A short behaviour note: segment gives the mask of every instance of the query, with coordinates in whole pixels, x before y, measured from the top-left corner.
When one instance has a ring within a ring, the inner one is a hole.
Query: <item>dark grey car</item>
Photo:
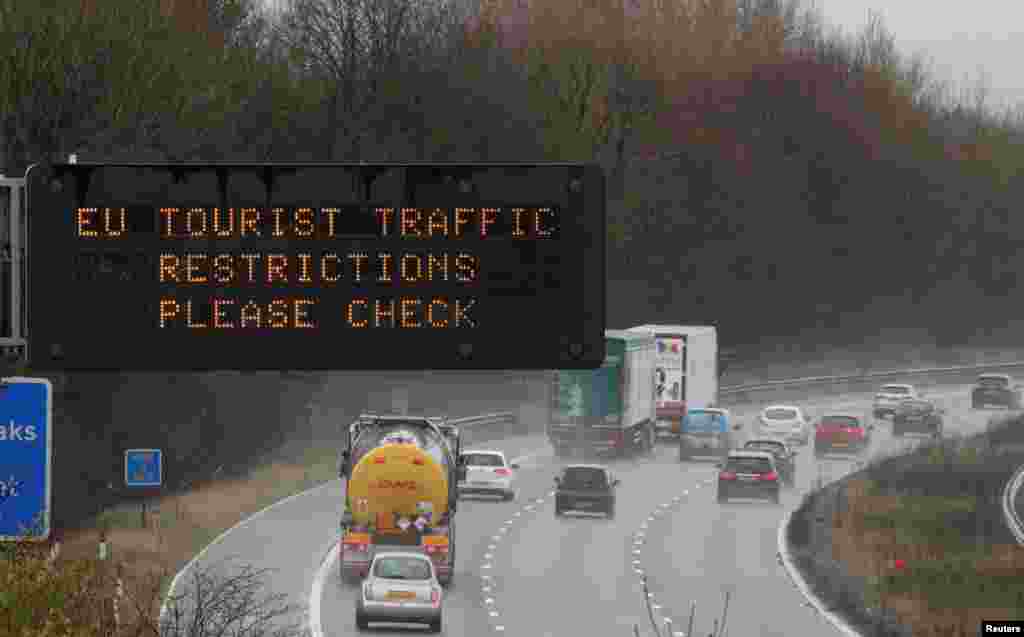
[[[733,498],[768,499],[777,505],[780,501],[781,488],[774,455],[768,452],[751,450],[736,450],[730,452],[725,462],[718,464],[719,470],[717,493],[717,503],[724,503]]]
[[[786,486],[795,486],[796,456],[792,449],[783,441],[770,438],[757,438],[746,441],[742,449],[757,451],[765,451],[773,454],[781,478]]]
[[[908,433],[928,434],[937,438],[942,436],[943,428],[943,410],[928,401],[916,400],[910,400],[902,403],[893,416],[892,427],[892,435],[898,437]]]
[[[989,406],[1000,406],[1012,409],[1019,409],[1021,405],[1021,394],[1019,386],[1015,385],[1010,375],[987,373],[979,375],[971,392],[971,408],[977,409]]]
[[[603,513],[609,518],[613,518],[615,513],[615,489],[619,483],[603,465],[582,464],[566,466],[560,475],[555,478],[556,487],[554,516],[560,516],[566,511],[598,512]]]

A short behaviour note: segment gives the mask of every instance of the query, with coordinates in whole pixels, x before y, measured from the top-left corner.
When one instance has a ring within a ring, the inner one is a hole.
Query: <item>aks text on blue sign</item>
[[[20,539],[44,541],[49,538],[51,527],[52,397],[52,385],[49,380],[42,378],[11,377],[0,379],[0,540],[9,541]]]

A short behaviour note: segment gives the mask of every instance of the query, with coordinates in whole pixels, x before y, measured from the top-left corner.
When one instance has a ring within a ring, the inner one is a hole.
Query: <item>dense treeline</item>
[[[450,0],[293,0],[273,14],[252,0],[166,1],[112,0],[81,7],[75,0],[40,4],[0,0],[0,39],[11,54],[0,61],[3,164],[9,175],[30,161],[78,152],[83,159],[120,158],[310,160],[599,160],[610,177],[609,321],[615,326],[652,319],[717,322],[733,344],[798,335],[805,328],[837,328],[851,342],[884,326],[928,325],[944,344],[969,340],[975,328],[1004,325],[1019,283],[1011,204],[1019,197],[1020,120],[993,113],[977,95],[952,100],[919,60],[901,60],[891,38],[876,21],[854,40],[827,31],[818,15],[781,0],[557,1],[458,3]]]

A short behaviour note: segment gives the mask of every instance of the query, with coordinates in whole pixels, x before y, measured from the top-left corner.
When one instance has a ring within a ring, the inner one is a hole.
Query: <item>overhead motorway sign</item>
[[[26,178],[30,212],[31,288],[41,292],[30,296],[32,323],[29,344],[34,369],[145,371],[290,370],[513,370],[596,369],[604,361],[606,212],[605,177],[599,165],[576,163],[514,164],[71,163],[31,167]]]
[[[52,386],[49,380],[40,378],[12,377],[0,379],[0,540],[9,541],[24,539],[39,541],[48,540],[51,530],[52,412]]]
[[[130,449],[124,451],[125,463],[125,483],[127,487],[158,487],[162,485],[162,451],[158,449]]]

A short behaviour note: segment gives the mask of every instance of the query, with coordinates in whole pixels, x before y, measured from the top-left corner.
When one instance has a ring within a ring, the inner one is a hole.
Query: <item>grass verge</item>
[[[1019,546],[1003,522],[1001,496],[1007,480],[1024,461],[1024,416],[1003,421],[984,434],[924,446],[907,455],[881,459],[809,498],[794,517],[797,521],[790,529],[790,540],[799,564],[820,596],[867,634],[924,637],[975,635],[982,620],[1024,619],[1024,547]]]

